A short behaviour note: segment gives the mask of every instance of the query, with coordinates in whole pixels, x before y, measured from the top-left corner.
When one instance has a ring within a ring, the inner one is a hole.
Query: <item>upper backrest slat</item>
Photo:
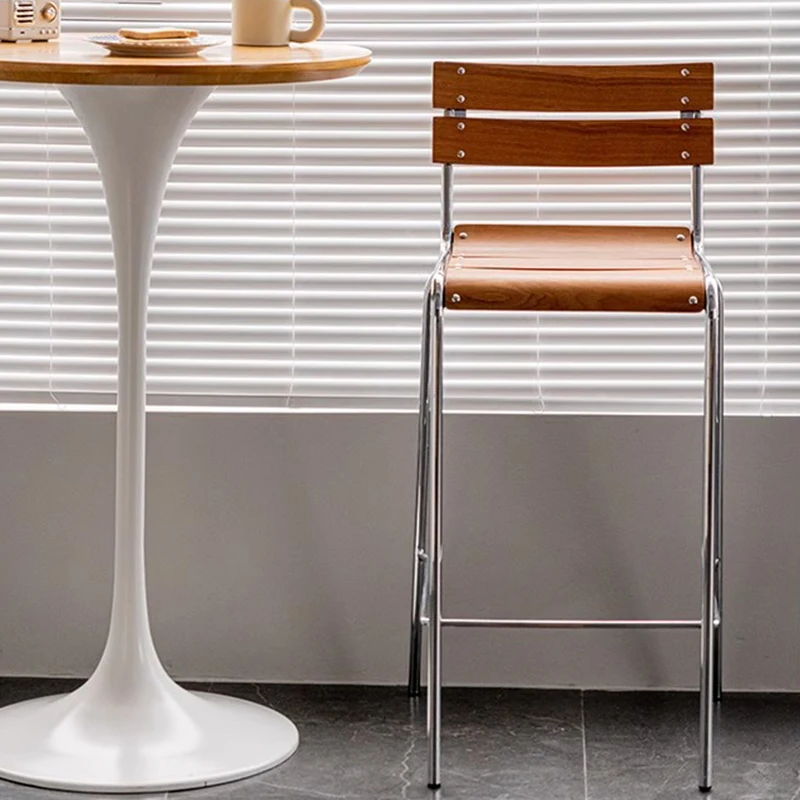
[[[712,63],[696,63],[618,66],[572,66],[489,64],[466,62],[435,62],[433,76],[433,106],[439,108],[477,110],[571,113],[694,111],[708,110],[714,108],[714,69]]]

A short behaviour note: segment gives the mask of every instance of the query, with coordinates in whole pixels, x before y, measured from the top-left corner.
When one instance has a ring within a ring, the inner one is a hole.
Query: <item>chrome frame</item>
[[[427,628],[427,684],[428,786],[433,790],[441,787],[442,627],[612,629],[699,629],[701,641],[700,674],[700,734],[698,788],[705,793],[711,789],[714,718],[714,703],[722,698],[722,477],[723,455],[724,306],[722,288],[705,257],[703,235],[703,175],[701,165],[692,166],[692,238],[694,251],[703,268],[706,299],[704,390],[704,482],[701,619],[697,620],[559,620],[444,618],[442,614],[443,363],[444,270],[453,247],[453,164],[444,164],[442,184],[442,248],[435,268],[426,285],[422,329],[421,369],[409,672],[408,691],[412,697],[420,694],[423,629]],[[699,118],[700,111],[681,112],[681,118]],[[465,116],[465,111],[447,109],[446,116]]]
[[[420,692],[423,618],[429,593],[428,520],[426,516],[429,492],[430,431],[431,427],[430,416],[427,412],[431,393],[430,343],[432,330],[431,308],[437,301],[440,306],[437,325],[440,330],[443,307],[444,269],[452,250],[453,242],[453,213],[454,177],[452,164],[444,164],[442,172],[442,207],[440,256],[425,289],[425,310],[423,316],[421,357],[417,461],[417,473],[411,619],[408,688],[410,696],[418,696]],[[465,112],[446,110],[445,116],[463,116]],[[441,419],[438,424],[441,431]]]
[[[722,698],[722,644],[723,622],[722,594],[723,556],[723,497],[722,486],[724,395],[724,300],[721,284],[715,276],[705,255],[703,213],[703,174],[701,165],[692,165],[692,234],[694,251],[705,273],[706,313],[704,406],[704,523],[702,557],[703,568],[700,705],[700,757],[698,786],[702,792],[711,790],[714,722],[714,703]],[[700,112],[694,111],[680,115],[699,119]]]

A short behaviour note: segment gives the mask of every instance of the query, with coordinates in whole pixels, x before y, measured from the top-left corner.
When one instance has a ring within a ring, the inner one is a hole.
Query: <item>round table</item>
[[[144,544],[145,433],[145,328],[150,271],[157,224],[168,175],[180,141],[195,114],[215,86],[330,80],[355,74],[370,62],[370,51],[356,46],[320,43],[286,47],[215,47],[194,58],[115,58],[77,36],[66,35],[56,42],[0,44],[0,81],[55,84],[75,112],[86,133],[100,169],[110,221],[116,272],[119,325],[114,582],[110,626],[104,653],[90,680],[70,694],[31,700],[0,709],[0,777],[38,786],[87,791],[121,792],[162,791],[212,785],[252,775],[281,763],[297,749],[298,733],[292,722],[269,708],[230,697],[185,691],[170,679],[159,660],[151,637],[146,598]]]

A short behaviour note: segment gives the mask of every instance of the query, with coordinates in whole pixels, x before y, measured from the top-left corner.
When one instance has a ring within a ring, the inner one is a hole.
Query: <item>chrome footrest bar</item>
[[[534,628],[557,629],[698,629],[702,626],[700,620],[558,620],[498,619],[441,618],[441,626],[456,627],[485,628]],[[423,618],[421,623],[428,624],[427,618]]]

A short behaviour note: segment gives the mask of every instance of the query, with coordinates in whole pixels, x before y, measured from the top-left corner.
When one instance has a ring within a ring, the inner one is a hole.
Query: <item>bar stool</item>
[[[433,105],[445,114],[433,119],[433,161],[443,165],[442,246],[438,263],[427,284],[424,298],[409,682],[410,695],[419,695],[423,628],[427,628],[428,785],[441,787],[441,749],[442,627],[589,628],[696,628],[701,632],[699,790],[709,792],[712,782],[713,702],[721,697],[722,590],[723,294],[704,254],[702,165],[714,162],[714,120],[701,118],[701,110],[714,108],[714,65],[707,63],[623,66],[545,66],[437,62],[433,74]],[[704,493],[701,612],[699,620],[556,620],[447,618],[442,615],[443,321],[445,308],[449,314],[462,310],[615,312],[705,314],[704,447]],[[691,228],[627,226],[453,225],[454,165],[577,167],[691,166]],[[680,112],[671,118],[569,120],[469,117],[467,110],[584,114]]]

